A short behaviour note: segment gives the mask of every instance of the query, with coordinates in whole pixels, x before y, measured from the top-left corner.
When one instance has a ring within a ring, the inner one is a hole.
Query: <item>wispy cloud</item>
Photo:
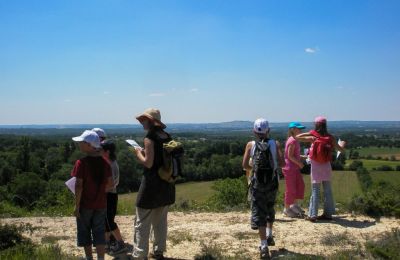
[[[319,51],[319,48],[317,47],[313,48],[309,47],[304,50],[305,52],[310,54],[314,54]]]
[[[148,95],[151,97],[161,97],[167,95],[164,93],[152,93]]]
[[[197,92],[200,90],[197,88],[193,88],[188,91],[192,92]]]

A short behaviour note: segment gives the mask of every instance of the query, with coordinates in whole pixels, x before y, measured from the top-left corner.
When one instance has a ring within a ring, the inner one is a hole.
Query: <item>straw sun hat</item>
[[[148,119],[154,123],[154,125],[159,126],[163,128],[167,128],[165,124],[161,122],[161,115],[159,110],[158,109],[150,108],[148,109],[147,109],[141,114],[135,117],[141,124],[144,119]]]

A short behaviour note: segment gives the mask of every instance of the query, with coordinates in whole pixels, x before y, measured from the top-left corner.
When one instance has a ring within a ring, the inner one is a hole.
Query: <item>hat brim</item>
[[[76,142],[80,142],[84,141],[84,138],[80,136],[76,136],[78,137],[72,137],[72,140]]]
[[[307,127],[300,125],[302,126],[294,126],[289,128],[305,129]]]
[[[147,119],[153,122],[155,124],[153,125],[159,126],[164,129],[165,127],[166,129],[166,125],[160,121],[147,114],[143,113],[145,114],[142,114],[138,116],[136,116],[136,118],[141,124],[144,119]]]

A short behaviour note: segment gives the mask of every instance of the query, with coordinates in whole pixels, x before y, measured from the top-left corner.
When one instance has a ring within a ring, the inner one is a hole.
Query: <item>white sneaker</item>
[[[283,214],[288,217],[293,218],[297,217],[299,215],[290,208],[288,209],[284,209]]]

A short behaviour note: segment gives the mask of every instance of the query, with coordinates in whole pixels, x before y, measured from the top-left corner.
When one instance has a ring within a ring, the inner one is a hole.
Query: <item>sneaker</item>
[[[267,238],[267,242],[268,246],[275,246],[275,242],[273,236],[268,236]]]
[[[128,248],[126,247],[124,242],[123,241],[119,242],[119,241],[115,243],[115,246],[111,246],[110,249],[110,253],[108,254],[113,255],[120,254],[124,252],[127,252],[128,250]]]
[[[319,220],[324,220],[329,221],[333,220],[332,216],[328,216],[324,214],[321,215],[316,218]]]
[[[270,259],[269,251],[267,246],[263,247],[260,247],[260,259]]]
[[[163,257],[163,252],[153,252],[155,253],[151,253],[150,256],[152,259],[161,260],[165,259],[164,255]]]
[[[306,220],[314,223],[315,222],[317,221],[317,217],[314,217],[306,216],[305,219]]]
[[[303,214],[305,213],[305,209],[304,211],[298,204],[294,204],[294,206],[297,210]]]
[[[284,209],[283,214],[288,217],[293,218],[298,217],[298,214],[294,212],[291,208],[287,209]]]
[[[108,254],[110,251],[110,243],[111,242],[107,241],[105,247],[105,252]]]

